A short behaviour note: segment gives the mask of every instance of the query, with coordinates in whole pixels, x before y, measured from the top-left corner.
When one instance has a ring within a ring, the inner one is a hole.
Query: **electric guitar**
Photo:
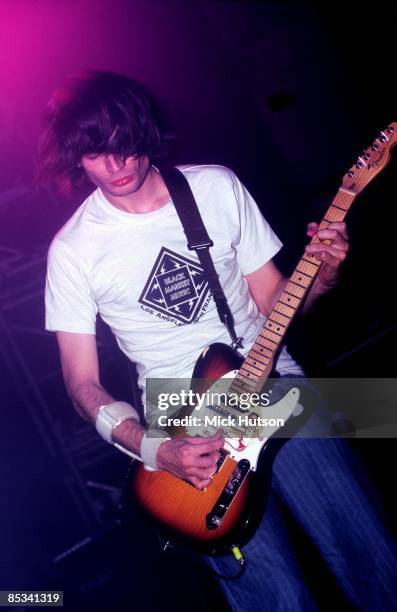
[[[232,406],[226,401],[217,405],[209,404],[201,415],[208,415],[208,423],[216,422],[212,417],[228,416],[230,424],[212,484],[205,490],[199,490],[189,483],[176,477],[165,471],[148,471],[140,462],[134,462],[128,488],[146,512],[157,520],[171,535],[184,538],[207,554],[222,554],[236,543],[240,545],[251,537],[262,515],[266,501],[266,494],[257,495],[258,486],[262,489],[264,479],[270,482],[272,460],[283,440],[277,437],[278,426],[262,428],[259,424],[265,410],[263,406]],[[196,364],[192,377],[195,393],[208,392],[209,396],[219,383],[227,379],[228,396],[260,395],[271,372],[285,334],[318,272],[322,264],[314,256],[305,253],[298,263],[276,305],[267,319],[254,344],[245,359],[229,346],[220,343],[212,344],[203,351]],[[344,176],[340,187],[320,224],[320,229],[326,229],[330,223],[343,221],[356,197],[365,187],[388,163],[392,149],[397,139],[397,121],[388,126],[362,154]],[[298,386],[294,386],[272,405],[272,415],[278,414],[287,426],[303,416],[294,416],[300,392]],[[188,435],[195,432],[188,426],[174,429],[170,437]],[[202,435],[210,434],[219,428],[207,426]],[[191,407],[182,411],[182,416],[188,416],[195,410]],[[219,381],[209,387],[213,379]]]

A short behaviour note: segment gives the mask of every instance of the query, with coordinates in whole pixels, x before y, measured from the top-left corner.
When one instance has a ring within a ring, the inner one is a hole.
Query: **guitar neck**
[[[260,391],[271,372],[280,347],[289,325],[302,303],[314,280],[322,264],[316,257],[305,253],[298,263],[287,284],[231,385],[230,389],[236,393],[256,393]],[[327,211],[320,224],[320,229],[327,229],[330,223],[343,221],[356,197],[369,182],[380,172],[390,159],[390,153],[397,140],[397,123],[393,122],[386,129],[382,131],[372,145],[359,156],[355,165],[344,175],[342,184]],[[311,243],[319,243],[320,239],[312,239]],[[326,240],[322,243],[329,244],[330,240]]]
[[[296,266],[286,286],[273,309],[232,384],[231,389],[236,392],[258,392],[263,386],[272,369],[274,361],[287,330],[293,318],[299,309],[313,282],[322,264],[314,256],[305,253]],[[357,194],[342,187],[338,191],[332,203],[327,210],[320,224],[320,229],[327,229],[330,223],[343,221],[347,214]],[[311,239],[313,243],[320,241],[317,239]]]

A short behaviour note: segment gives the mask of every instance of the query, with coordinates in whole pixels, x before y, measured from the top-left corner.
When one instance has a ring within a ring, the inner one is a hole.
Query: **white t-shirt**
[[[186,237],[171,200],[161,208],[149,213],[133,214],[117,209],[106,200],[100,189],[96,189],[77,210],[55,237],[49,251],[46,290],[46,330],[94,334],[97,312],[111,328],[121,349],[137,366],[140,387],[144,389],[145,378],[190,378],[196,361],[204,347],[214,342],[230,343],[230,338],[219,317],[196,253],[188,250]],[[244,339],[243,353],[247,354],[265,321],[251,297],[244,276],[256,270],[273,257],[281,247],[281,243],[261,214],[254,200],[232,171],[222,166],[194,166],[180,166],[190,185],[209,235],[214,244],[210,251],[229,305],[234,316],[236,333]],[[302,370],[283,348],[277,363],[277,370],[283,374],[302,374]]]

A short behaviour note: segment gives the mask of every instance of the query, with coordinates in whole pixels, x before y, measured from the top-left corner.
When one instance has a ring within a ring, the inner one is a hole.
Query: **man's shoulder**
[[[182,171],[199,203],[201,197],[212,202],[215,200],[219,203],[220,200],[226,204],[231,200],[235,200],[237,192],[239,188],[239,181],[232,169],[216,164],[208,164],[204,165],[200,164],[185,165],[177,166],[178,169]]]
[[[83,240],[86,234],[88,226],[93,213],[93,209],[95,208],[94,203],[96,191],[94,191],[83,201],[55,235],[53,241],[55,242],[62,241],[66,243],[70,243],[79,238]]]
[[[83,201],[64,224],[57,232],[53,238],[49,247],[49,256],[76,257],[82,256],[87,250],[91,242],[90,238],[91,234],[90,227],[90,222],[95,208],[93,200],[95,199],[95,190]]]
[[[184,174],[188,181],[193,183],[209,181],[210,182],[219,181],[219,180],[231,183],[236,180],[236,175],[231,169],[225,166],[217,164],[183,164],[176,167]]]

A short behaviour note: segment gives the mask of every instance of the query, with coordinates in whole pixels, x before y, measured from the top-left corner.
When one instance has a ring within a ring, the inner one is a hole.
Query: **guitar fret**
[[[246,384],[250,386],[251,386],[254,381],[253,380],[251,376],[250,372],[245,369],[245,360],[239,370],[238,377],[239,379],[242,384]]]
[[[295,312],[295,310],[291,307],[281,303],[282,302],[278,301],[275,306],[275,310],[289,318],[293,316]]]
[[[326,219],[323,219],[320,224],[319,227],[319,229],[327,229],[329,226],[329,222],[326,221]],[[322,242],[319,240],[314,241],[317,243],[318,243]]]
[[[262,352],[258,352],[256,345],[255,343],[254,345],[251,349],[248,356],[252,356],[252,358],[266,365],[269,363],[269,359],[272,355],[272,352],[268,349],[261,347]]]
[[[305,289],[309,286],[312,281],[313,280],[311,276],[304,274],[305,273],[295,271],[292,275],[290,280],[296,284],[297,284]]]
[[[316,259],[315,255],[310,255],[306,253],[305,253],[302,259],[319,268],[321,264],[321,262]]]
[[[246,362],[253,368],[255,368],[256,371],[258,376],[260,376],[264,368],[268,365],[269,361],[263,361],[256,358],[250,357],[249,354],[246,358]],[[261,367],[257,366],[262,366],[262,369]]]
[[[325,218],[327,221],[332,222],[342,221],[344,219],[346,211],[340,209],[335,207],[332,204],[329,209]]]
[[[302,287],[291,281],[289,281],[286,287],[285,292],[289,293],[289,294],[299,298],[302,298],[304,294]]]
[[[279,347],[278,346],[281,338],[283,337],[267,329],[264,330],[264,335],[266,335],[266,338],[270,340]]]
[[[267,347],[261,346],[256,342],[250,352],[251,354],[251,351],[263,358],[263,357],[267,358],[271,358],[273,354],[273,351]]]
[[[284,315],[274,311],[270,319],[277,323],[279,323],[285,327],[290,323],[290,317],[288,317]]]
[[[282,336],[285,331],[285,327],[280,325],[276,322],[270,319],[268,319],[265,324],[265,328],[278,335],[278,336]]]
[[[245,371],[247,376],[250,380],[254,375],[255,378],[259,378],[257,377],[263,372],[259,369],[254,367],[247,363],[247,358],[242,366],[241,365],[240,371]]]
[[[306,255],[302,258],[306,261],[312,265],[316,266],[318,268],[321,266],[321,262],[318,260],[314,254],[310,255],[308,254],[304,254]]]
[[[286,303],[289,306],[294,308],[294,309],[299,305],[299,301],[295,296],[291,296],[291,295],[285,292],[283,292],[279,299],[282,303]]]
[[[300,270],[298,271],[305,273],[303,274],[314,276],[317,270],[317,266],[313,265],[313,264],[306,261],[301,260],[297,266],[296,270]]]
[[[345,212],[346,212],[346,208],[342,207],[343,206],[338,206],[338,205],[334,203],[331,205],[335,208],[337,208]]]
[[[312,278],[311,275],[301,270],[295,269],[291,277],[292,279],[292,276],[296,276],[299,278],[293,282],[297,282],[297,280],[299,280],[305,282],[305,278],[304,277],[308,278],[311,282]]]
[[[278,343],[275,343],[270,340],[266,337],[265,337],[263,332],[268,331],[263,328],[261,332],[256,341],[256,343],[261,345],[266,348],[270,349],[272,351],[276,350],[278,346]]]
[[[340,208],[344,209],[345,211],[349,209],[352,203],[356,196],[356,194],[347,190],[343,188],[339,188],[338,193],[335,199],[339,200],[338,201],[338,204],[341,204]],[[332,204],[335,206],[335,203]]]

